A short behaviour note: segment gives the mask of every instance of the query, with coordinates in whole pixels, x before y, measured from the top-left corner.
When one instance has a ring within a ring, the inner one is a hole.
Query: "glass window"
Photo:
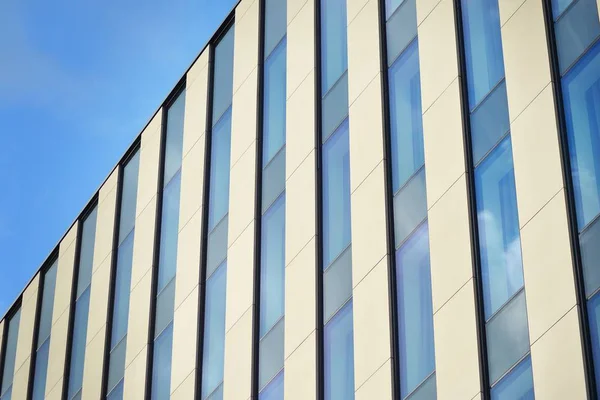
[[[234,29],[233,25],[218,43],[215,49],[214,64],[213,72],[214,76],[213,103],[212,125],[214,126],[223,114],[229,107],[232,103],[233,79],[234,38]]]
[[[284,375],[283,371],[282,371],[259,393],[259,400],[284,400]]]
[[[183,91],[169,108],[167,115],[167,129],[165,151],[164,178],[164,186],[168,185],[171,180],[181,167],[183,146],[183,132],[185,108],[185,91]]]
[[[395,11],[404,1],[405,0],[386,0],[385,6],[386,10],[386,19],[390,17]]]
[[[471,122],[473,162],[476,164],[485,156],[488,151],[494,147],[498,142],[509,130],[509,122],[508,105],[505,80],[493,90],[493,91],[472,113],[470,121]]]
[[[265,0],[265,58],[269,57],[272,51],[286,34],[287,22],[287,0]]]
[[[395,193],[424,163],[424,151],[419,64],[418,47],[417,41],[414,41],[389,70],[390,102],[390,118],[393,178],[393,189]]]
[[[600,69],[600,42],[583,57],[579,63],[567,74],[563,80],[564,103],[571,167],[571,173],[573,178],[574,194],[577,211],[578,225],[580,230],[600,213]]]
[[[209,230],[210,232],[222,218],[227,214],[229,205],[230,156],[231,136],[231,110],[230,108],[213,129],[212,134],[211,164],[210,171]]]
[[[160,335],[163,330],[173,321],[174,311],[175,289],[175,279],[172,279],[169,283],[158,295],[156,304],[155,331],[154,336],[155,338]]]
[[[111,343],[111,349],[127,334],[129,311],[133,254],[133,244],[135,231],[132,231],[122,243],[118,249],[114,295],[114,301],[112,322]]]
[[[347,73],[344,73],[331,90],[327,93],[322,102],[322,140],[324,144],[330,136],[340,125],[344,121],[348,115],[348,77]]]
[[[108,400],[123,400],[124,391],[124,382],[122,379],[117,386],[108,394],[107,399]]]
[[[262,212],[264,213],[285,189],[285,165],[286,161],[285,156],[285,149],[284,147],[266,167],[263,171],[262,200]]]
[[[81,390],[83,382],[84,365],[85,357],[88,319],[90,295],[91,288],[87,288],[76,302],[75,311],[71,352],[71,356],[68,392],[68,399],[73,399]]]
[[[354,361],[352,301],[345,305],[329,323],[325,325],[324,334],[324,372],[325,400],[350,400],[354,399]]]
[[[286,41],[284,40],[277,47],[267,60],[264,67],[264,83],[263,148],[263,166],[267,164],[277,153],[285,143],[286,123]],[[269,3],[280,3],[285,4],[285,1],[277,0],[271,0],[267,2],[267,8]],[[285,24],[285,16],[283,20]],[[267,24],[269,20],[267,17]]]
[[[322,89],[322,95],[324,95],[347,69],[347,21],[346,0],[321,0],[321,43]]]
[[[207,247],[207,269],[206,276],[207,280],[211,275],[221,264],[225,260],[227,256],[228,226],[228,217],[226,216],[213,230],[209,235]]]
[[[571,4],[573,3],[573,0],[553,0],[552,2],[553,16],[555,21],[567,8]]]
[[[597,245],[600,243],[600,220],[596,219],[580,236],[580,247],[583,267],[585,287],[587,296],[590,296],[595,293],[600,286],[600,268],[598,268],[598,263],[600,259],[600,246]]]
[[[261,245],[261,282],[260,289],[261,293],[260,302],[260,336],[264,335],[284,314],[285,267],[285,196],[281,196],[263,217]]]
[[[475,179],[482,276],[485,312],[486,318],[490,316],[498,309],[523,286],[523,279],[520,238],[510,136],[501,142],[475,170]]]
[[[427,379],[418,386],[406,399],[409,400],[428,400],[437,399],[436,375],[433,372]]]
[[[171,323],[155,341],[152,374],[152,399],[157,400],[168,399],[170,395],[171,370],[173,333],[173,326]]]
[[[12,388],[13,378],[15,370],[15,362],[19,329],[20,322],[21,310],[19,309],[10,319],[8,323],[8,329],[5,348],[4,349],[4,365],[2,373],[2,386],[0,391],[0,395],[3,400],[6,398],[9,399],[11,397],[9,392]]]
[[[206,282],[204,339],[203,354],[202,383],[202,399],[206,399],[223,382],[224,366],[225,324],[226,282],[226,276],[227,266],[224,262]]]
[[[349,140],[348,121],[346,120],[334,134],[323,146],[323,255],[323,267],[327,268],[332,261],[347,247],[351,240],[350,197],[349,148]]]
[[[284,320],[282,317],[272,330],[267,333],[261,340],[259,346],[259,358],[260,362],[259,369],[259,388],[261,389],[284,367]]]
[[[398,8],[396,12],[389,19],[386,25],[386,30],[388,66],[392,65],[398,57],[417,35],[416,0],[402,0],[402,6]],[[397,2],[401,0],[391,0]]]
[[[119,233],[119,245],[125,240],[133,228],[135,223],[138,185],[139,169],[140,153],[138,150],[133,157],[129,160],[123,169],[123,178],[120,210]]]
[[[351,246],[348,246],[344,252],[328,267],[324,273],[323,282],[324,287],[323,296],[324,321],[327,322],[346,302],[352,295],[352,257]]]
[[[587,305],[588,309],[588,315],[590,328],[590,332],[594,364],[599,366],[600,360],[600,294],[597,294],[589,300]],[[595,381],[598,386],[600,383],[600,368],[594,368],[595,374]]]
[[[78,270],[78,275],[77,294],[76,298],[80,297],[84,290],[86,290],[91,283],[92,272],[93,268],[93,260],[95,241],[97,214],[97,207],[95,207],[86,218],[83,223],[81,241],[80,256]]]
[[[110,353],[110,358],[108,380],[108,392],[112,391],[115,386],[123,379],[124,375],[125,366],[126,348],[126,340],[122,340]]]
[[[42,301],[40,315],[37,347],[41,346],[50,336],[51,332],[52,320],[54,301],[56,281],[58,261],[54,261],[51,267],[45,272],[42,293]]]
[[[462,16],[463,22],[468,85],[469,104],[471,111],[478,104],[504,76],[504,67],[498,1],[494,0],[462,0]]]
[[[401,394],[403,399],[409,394],[435,370],[435,362],[433,328],[433,316],[429,254],[428,226],[425,224],[417,230],[397,252],[398,329],[399,335],[400,370]]]
[[[163,191],[163,197],[161,223],[158,275],[158,291],[160,292],[175,276],[176,272],[179,223],[180,194],[181,174],[177,173]]]
[[[533,386],[533,378],[532,374],[531,361],[530,357],[527,357],[505,377],[496,386],[492,388],[491,395],[491,400],[512,400],[516,399],[523,400],[534,400],[535,398]]]
[[[45,396],[46,382],[47,375],[50,340],[48,338],[36,352],[34,378],[32,394],[32,400],[44,400]]]
[[[394,196],[394,223],[396,247],[400,245],[414,230],[420,224],[427,218],[427,205],[425,179],[425,169],[423,168]]]

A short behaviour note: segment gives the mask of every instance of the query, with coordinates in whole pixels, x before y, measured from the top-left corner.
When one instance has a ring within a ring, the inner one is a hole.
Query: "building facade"
[[[0,400],[145,399],[256,400],[598,399],[600,388],[600,2],[590,0],[241,0],[154,115],[0,323]]]

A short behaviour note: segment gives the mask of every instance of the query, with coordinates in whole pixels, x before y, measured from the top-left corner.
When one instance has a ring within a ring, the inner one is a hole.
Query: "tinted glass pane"
[[[324,273],[323,283],[324,287],[323,292],[324,300],[324,321],[328,321],[333,315],[352,295],[352,262],[351,247],[349,246],[331,265]]]
[[[398,323],[400,360],[401,392],[403,398],[413,391],[428,376],[435,370],[435,362],[433,328],[433,315],[431,289],[431,279],[429,257],[429,246],[428,227],[426,223],[419,228],[397,252],[397,282],[398,304]]]
[[[386,19],[390,17],[394,12],[404,1],[405,0],[386,0],[385,9],[386,7]]]
[[[347,23],[346,0],[321,0],[321,40],[322,94],[326,93],[347,69]]]
[[[286,43],[284,39],[278,46],[266,62],[264,68],[264,89],[263,142],[263,166],[268,163],[285,143],[286,123]],[[285,1],[275,0],[268,0],[267,4],[275,2],[285,4]],[[284,17],[283,22],[287,20]]]
[[[220,40],[215,49],[214,70],[213,109],[213,114],[212,121],[214,125],[220,117],[231,104],[232,100],[233,80],[234,35],[234,29],[233,25],[221,40]]]
[[[416,0],[403,0],[402,6],[391,16],[386,25],[386,30],[388,66],[393,64],[396,59],[409,44],[417,35]],[[400,0],[391,0],[396,1],[400,2]]]
[[[208,400],[223,400],[223,385],[222,383],[205,399]]]
[[[0,400],[11,400],[12,396],[12,383],[11,385],[6,391],[0,398]]]
[[[122,186],[119,234],[119,244],[124,240],[133,228],[135,223],[138,183],[139,169],[140,151],[137,151],[133,157],[129,161],[123,169],[123,182]]]
[[[266,333],[284,313],[285,265],[285,198],[283,195],[263,217],[261,236],[261,280],[260,289],[261,293],[260,302],[260,336]]]
[[[413,177],[394,197],[394,223],[396,247],[401,244],[412,231],[422,222],[427,218],[427,204],[425,182],[425,170],[423,169]]]
[[[122,379],[117,386],[108,394],[107,399],[108,400],[123,400],[123,390],[124,382]]]
[[[592,43],[600,34],[600,24],[596,2],[593,0],[579,0],[569,9],[555,25],[555,32],[557,43],[559,62],[561,73],[564,73],[572,64]]]
[[[262,204],[262,212],[264,213],[285,189],[285,149],[282,149],[267,167],[263,170]]]
[[[83,292],[91,283],[91,279],[93,267],[93,260],[95,240],[97,213],[97,208],[96,206],[87,217],[83,223],[81,240],[80,257],[78,271],[77,298],[79,298]]]
[[[202,379],[202,399],[204,399],[216,389],[223,382],[224,366],[225,317],[226,289],[226,275],[227,267],[224,263],[208,280],[206,284],[206,293],[204,339]]]
[[[151,398],[156,400],[169,399],[170,395],[171,369],[173,330],[173,325],[171,324],[155,341],[152,375],[152,394]]]
[[[593,298],[588,301],[588,314],[591,340],[593,356],[595,365],[599,365],[600,361],[600,295],[596,294]],[[595,375],[596,385],[600,384],[600,368],[595,368]]]
[[[207,268],[206,277],[208,278],[227,257],[228,226],[228,219],[226,216],[209,235],[207,249]]]
[[[352,302],[349,302],[329,323],[325,325],[324,332],[324,372],[325,400],[350,400],[354,399],[354,362],[353,327]]]
[[[574,0],[553,0],[552,3],[553,15],[555,21],[573,1]]]
[[[44,275],[44,279],[41,309],[40,314],[38,337],[37,346],[38,347],[50,337],[52,322],[52,318],[54,302],[57,270],[58,261],[55,261],[52,266],[48,269]]]
[[[392,165],[393,191],[397,191],[424,163],[423,136],[418,47],[416,40],[403,54],[389,70],[390,102],[390,119],[392,154]]]
[[[471,115],[472,148],[474,163],[477,164],[485,155],[500,139],[509,129],[509,120],[507,96],[505,82],[503,81],[479,106]]]
[[[272,380],[259,394],[259,400],[284,400],[284,374],[282,370],[277,376],[277,377]]]
[[[347,247],[351,240],[350,211],[350,185],[349,162],[349,141],[348,122],[347,120],[323,146],[323,260],[324,269]]]
[[[3,356],[4,358],[4,368],[2,378],[2,387],[0,393],[4,397],[9,388],[12,386],[13,377],[14,375],[16,351],[19,328],[21,312],[19,309],[10,319],[6,341],[6,345]],[[10,394],[8,396],[10,399]]]
[[[272,330],[267,333],[261,340],[259,346],[259,388],[263,388],[284,366],[284,321],[282,318]]]
[[[165,153],[164,176],[164,186],[168,185],[170,181],[180,168],[181,166],[183,146],[183,130],[185,107],[185,90],[177,98],[173,104],[169,107],[167,115],[167,123],[166,142]]]
[[[227,214],[229,203],[230,154],[231,136],[231,109],[229,109],[226,114],[213,129],[212,134],[211,164],[210,179],[209,227],[209,231]]]
[[[286,33],[287,23],[287,0],[265,0],[265,58],[267,58]]]
[[[71,354],[71,359],[69,379],[68,397],[71,399],[82,389],[84,367],[88,318],[90,294],[90,288],[87,288],[77,301],[75,308]]]
[[[504,76],[504,68],[498,4],[498,0],[462,0],[462,17],[463,21],[468,85],[468,91],[470,108],[473,109]]]
[[[348,76],[346,72],[335,85],[327,94],[323,100],[322,107],[322,141],[325,142],[334,131],[339,127],[342,122],[348,115]]]
[[[600,44],[596,44],[568,74],[563,80],[564,105],[567,130],[575,199],[577,211],[578,225],[580,230],[592,220],[600,211],[600,50]]]
[[[507,138],[495,148],[492,152],[475,170],[475,179],[482,275],[485,313],[486,317],[490,316],[523,286],[523,278],[520,239],[511,144],[510,138]]]
[[[108,380],[108,390],[110,391],[123,379],[124,375],[125,364],[126,348],[126,340],[122,340],[114,349],[110,354],[110,358]]]
[[[159,255],[158,278],[158,291],[161,291],[165,286],[176,275],[178,234],[179,228],[180,187],[180,179],[181,175],[179,172],[165,188],[163,192],[163,198],[161,224],[160,251]]]
[[[155,338],[172,322],[174,313],[175,285],[175,279],[170,280],[172,281],[157,295],[156,312],[155,331],[154,336]]]
[[[488,356],[489,373],[491,382],[495,382],[499,378],[522,357],[529,351],[529,341],[525,297],[524,291],[514,298],[497,314],[486,325]]]
[[[435,373],[430,376],[416,389],[405,399],[409,400],[430,400],[437,399],[436,377]]]
[[[126,335],[128,326],[130,297],[132,264],[133,258],[133,246],[135,231],[132,231],[118,248],[114,298],[111,340],[111,348],[117,343]]]
[[[46,382],[48,365],[48,361],[50,340],[48,338],[37,351],[36,355],[35,364],[34,380],[33,385],[32,396],[32,400],[43,400],[45,395]]]
[[[508,375],[493,388],[491,392],[491,399],[494,400],[535,400],[533,381],[530,357],[527,357]]]
[[[586,291],[586,295],[589,296],[595,292],[600,286],[600,270],[599,266],[600,262],[600,246],[598,245],[600,242],[600,220],[596,220],[580,237],[580,245],[581,253],[584,275],[584,279]]]

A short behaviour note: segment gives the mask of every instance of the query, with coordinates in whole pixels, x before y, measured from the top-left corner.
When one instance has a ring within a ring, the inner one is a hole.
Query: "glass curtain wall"
[[[221,400],[223,396],[226,291],[229,193],[230,167],[231,123],[233,83],[234,28],[232,25],[217,44],[214,51],[214,60],[212,68],[213,82],[212,98],[210,167],[208,208],[207,251],[205,270],[205,288],[202,374],[201,381],[201,399]]]
[[[285,245],[285,153],[286,131],[286,43],[287,11],[286,0],[265,0],[264,51],[264,82],[262,148],[262,162],[261,225],[259,324],[259,400],[283,400],[284,333]]]
[[[43,273],[42,284],[42,298],[39,312],[38,327],[38,333],[35,345],[35,355],[33,356],[35,361],[31,399],[34,400],[43,400],[45,396],[46,381],[47,375],[49,350],[50,346],[51,331],[53,310],[58,262],[56,259],[50,267]]]
[[[5,319],[5,324],[9,324],[7,328],[6,325],[4,335],[6,335],[5,342],[5,346],[2,352],[3,356],[3,370],[0,376],[0,400],[11,400],[13,381],[15,369],[15,363],[20,320],[21,313],[21,309],[19,308],[10,319]]]
[[[75,299],[75,310],[73,318],[71,347],[70,352],[70,369],[68,373],[67,400],[81,399],[82,391],[87,332],[93,263],[97,217],[97,204],[91,211],[82,223],[79,252],[79,262],[78,266]]]
[[[322,231],[323,305],[323,334],[324,400],[345,400],[354,399],[354,363],[352,285],[351,229],[349,154],[347,22],[346,0],[321,0],[318,5],[320,9],[320,55],[321,139],[322,168],[321,173]]]
[[[504,68],[498,0],[461,0],[462,18],[464,34],[464,52],[466,63],[466,79],[470,116],[469,120],[471,135],[471,156],[473,160],[481,278],[487,347],[489,381],[492,399],[534,399],[534,394],[530,355],[530,348],[526,310],[519,226]]]
[[[158,252],[158,264],[154,276],[156,291],[156,298],[153,318],[154,324],[154,330],[152,334],[153,345],[151,385],[151,399],[169,399],[170,391],[172,359],[173,326],[178,242],[181,172],[183,144],[183,128],[185,108],[185,91],[182,91],[166,111],[166,131],[164,136],[162,181],[162,205],[160,217],[160,242]]]
[[[579,249],[581,256],[595,374],[596,387],[600,388],[600,273],[598,267],[600,252],[598,245],[600,238],[600,37],[600,24],[596,0],[553,0],[552,4],[555,38],[557,48],[559,72],[561,77],[563,108],[567,139],[568,154],[579,236]]]
[[[118,240],[116,252],[116,266],[114,272],[113,305],[110,318],[112,328],[109,334],[108,375],[105,383],[106,387],[107,399],[112,400],[123,400],[123,395],[126,347],[129,313],[132,265],[133,257],[133,245],[135,233],[135,225],[140,155],[138,149],[124,167],[122,167],[121,188],[118,234]]]
[[[433,328],[433,317],[429,255],[429,243],[426,192],[418,42],[417,33],[416,0],[386,0],[385,4],[389,96],[390,140],[391,150],[394,228],[395,245],[398,330],[400,393],[402,399],[431,399],[436,397],[435,362]]]

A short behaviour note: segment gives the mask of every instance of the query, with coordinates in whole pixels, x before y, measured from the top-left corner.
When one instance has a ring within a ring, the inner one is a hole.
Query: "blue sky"
[[[238,0],[133,0],[78,1],[4,0],[0,5],[0,176],[0,317],[8,309],[136,136]]]

